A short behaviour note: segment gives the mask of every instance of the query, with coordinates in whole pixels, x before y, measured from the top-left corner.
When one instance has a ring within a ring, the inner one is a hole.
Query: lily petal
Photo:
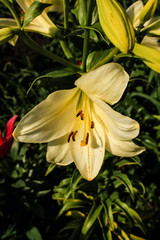
[[[156,36],[160,36],[160,17],[158,16],[159,17],[155,17],[146,22],[145,27],[141,30],[147,32],[148,34]]]
[[[159,41],[160,37],[155,37],[145,36],[142,41],[141,44],[143,45],[157,50],[160,51],[160,45]]]
[[[94,70],[89,72],[81,77],[77,80],[75,81],[75,85],[77,86],[85,92],[88,96],[93,95],[98,98],[99,98],[108,103],[111,104],[118,102],[126,88],[129,80],[129,75],[126,73],[121,65],[116,63],[108,63]]]
[[[111,136],[106,132],[106,146],[105,144],[106,150],[107,150],[113,154],[117,156],[128,157],[135,156],[145,151],[145,149],[144,147],[140,147],[135,144],[130,140],[126,141],[121,141],[116,139]]]
[[[22,142],[35,143],[49,142],[66,134],[71,125],[76,114],[76,102],[78,101],[79,93],[78,88],[67,90],[62,90],[54,92],[51,94],[43,101],[35,107],[28,113],[21,120],[14,131],[13,135],[15,139]]]
[[[12,117],[11,117],[7,123],[6,125],[7,131],[6,135],[6,139],[12,136],[13,129],[14,127],[14,123],[16,120],[18,116],[16,115]]]
[[[16,20],[8,18],[0,18],[0,27],[17,27],[17,25]]]
[[[90,129],[88,133],[89,142],[85,146],[81,146],[81,142],[83,138],[84,133],[84,129],[82,127],[78,129],[78,133],[76,137],[76,141],[69,144],[71,154],[75,164],[78,169],[83,177],[89,181],[96,177],[102,165],[104,157],[105,149],[105,139],[104,130],[103,128],[95,117],[94,116],[94,121],[95,125],[94,129]]]
[[[138,27],[140,23],[140,18],[139,18],[142,11],[144,7],[143,2],[141,1],[137,1],[131,5],[127,10],[128,16],[129,14],[130,19],[133,24],[133,25],[136,30],[136,27]]]
[[[56,139],[48,143],[46,158],[48,162],[55,163],[58,165],[64,166],[67,165],[71,164],[73,161],[73,159],[69,150],[69,145],[67,141],[67,138],[68,134],[67,134],[58,139]]]
[[[139,126],[138,122],[130,118],[119,113],[114,110],[108,105],[99,99],[93,98],[92,96],[92,101],[94,102],[94,106],[95,112],[101,119],[105,128],[107,133],[114,138],[115,138],[118,140],[130,140],[136,137],[139,133]]]

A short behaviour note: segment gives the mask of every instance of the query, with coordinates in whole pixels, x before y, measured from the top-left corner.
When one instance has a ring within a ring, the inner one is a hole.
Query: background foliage
[[[89,182],[81,178],[73,163],[66,167],[60,167],[48,164],[45,159],[46,144],[25,144],[14,142],[11,151],[0,162],[0,235],[2,240],[9,240],[28,239],[32,240],[91,239],[148,239],[152,240],[160,238],[160,192],[159,188],[160,162],[160,86],[160,76],[137,59],[131,59],[126,57],[118,60],[130,75],[130,82],[122,100],[114,106],[118,111],[137,120],[141,126],[141,131],[136,143],[145,146],[147,150],[138,157],[122,159],[107,153],[100,173],[93,181]],[[31,90],[27,93],[31,85],[36,78],[54,70],[61,69],[60,65],[30,49],[20,39],[14,48],[8,43],[0,47],[0,97],[1,101],[0,114],[0,128],[5,136],[6,121],[15,114],[19,116],[18,120],[34,106],[47,97],[48,94],[58,89],[71,88],[77,75],[62,77],[43,77],[36,81]],[[46,49],[61,55],[58,39],[48,39],[37,34],[30,34],[37,42],[44,45]],[[79,32],[68,37],[68,41],[77,61],[81,59],[81,42],[83,35]],[[107,45],[93,31],[90,41],[90,51],[107,51]],[[0,3],[0,16],[11,16],[8,10]],[[62,14],[54,13],[52,17],[60,25],[63,19]],[[126,8],[132,1],[120,1]],[[75,19],[75,13],[71,13],[71,17]],[[159,3],[157,13],[160,9]]]

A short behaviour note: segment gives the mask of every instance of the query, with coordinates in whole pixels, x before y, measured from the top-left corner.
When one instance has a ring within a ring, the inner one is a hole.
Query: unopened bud
[[[142,24],[149,20],[150,19],[151,19],[154,14],[155,11],[158,3],[158,0],[148,0],[148,1],[144,7],[140,15],[140,23]]]
[[[132,23],[127,14],[120,4],[115,0],[95,0],[97,1],[99,17],[101,25],[105,33],[108,38],[121,52],[126,53],[130,50],[132,50],[134,46],[135,40],[135,35]]]

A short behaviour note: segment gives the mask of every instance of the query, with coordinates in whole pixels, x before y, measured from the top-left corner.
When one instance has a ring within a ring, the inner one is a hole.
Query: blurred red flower
[[[0,129],[0,158],[4,158],[8,151],[10,151],[11,147],[13,143],[13,137],[12,135],[15,119],[16,121],[17,115],[16,115],[11,118],[9,120],[6,125],[7,131],[5,138],[2,138],[2,133]]]

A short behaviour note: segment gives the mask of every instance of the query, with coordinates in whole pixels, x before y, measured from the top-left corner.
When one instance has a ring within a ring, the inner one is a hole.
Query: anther
[[[75,131],[72,135],[72,140],[75,141],[75,135],[76,135],[78,131]]]
[[[85,142],[87,146],[89,138],[89,133],[87,131],[86,140]]]
[[[81,113],[82,115],[82,110],[81,110],[77,113],[76,117],[80,116]]]
[[[93,123],[95,122],[91,121],[91,129],[93,129],[95,124]]]
[[[80,115],[81,120],[84,120],[84,114],[82,112]]]
[[[74,133],[75,132],[71,131],[68,136],[68,137],[67,141],[70,142],[70,139],[71,137]]]

